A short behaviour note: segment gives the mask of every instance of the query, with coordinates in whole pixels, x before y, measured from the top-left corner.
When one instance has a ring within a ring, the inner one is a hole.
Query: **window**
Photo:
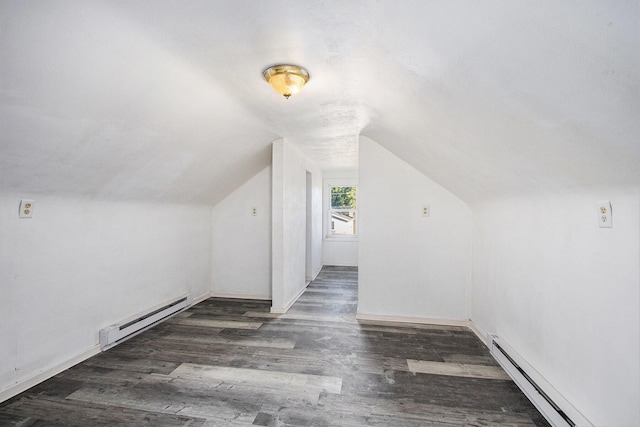
[[[358,238],[359,229],[357,219],[357,201],[358,179],[349,177],[328,177],[323,180],[323,232],[324,238],[334,241],[341,241],[345,242],[349,241],[356,242]]]
[[[357,186],[330,186],[330,205],[328,211],[329,218],[328,219],[330,225],[327,236],[354,236],[357,234],[356,219],[356,200]]]

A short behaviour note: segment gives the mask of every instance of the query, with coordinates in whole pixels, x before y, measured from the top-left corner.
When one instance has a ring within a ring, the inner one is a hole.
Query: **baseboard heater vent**
[[[191,299],[190,296],[183,296],[169,303],[166,303],[151,309],[147,312],[135,316],[126,320],[119,324],[113,325],[99,331],[99,338],[102,352],[138,334],[158,323],[184,310],[190,306]]]
[[[584,417],[526,362],[522,357],[497,335],[489,334],[489,345],[491,354],[505,370],[528,398],[547,420],[551,424],[556,427],[594,427]]]

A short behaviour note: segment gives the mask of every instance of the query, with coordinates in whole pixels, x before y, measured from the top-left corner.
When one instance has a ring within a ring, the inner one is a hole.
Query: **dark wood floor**
[[[154,328],[76,366],[0,405],[0,425],[33,426],[216,426],[239,425],[279,426],[515,426],[548,425],[543,418],[493,360],[485,347],[473,333],[461,327],[388,324],[356,321],[357,270],[353,268],[326,267],[286,315],[270,315],[268,302],[219,299],[209,299]]]

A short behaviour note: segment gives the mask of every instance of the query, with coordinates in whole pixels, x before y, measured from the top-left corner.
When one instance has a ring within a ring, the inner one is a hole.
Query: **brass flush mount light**
[[[274,90],[288,99],[293,94],[299,92],[304,85],[309,79],[309,73],[304,69],[295,65],[277,65],[267,68],[263,73],[264,78],[271,85]]]

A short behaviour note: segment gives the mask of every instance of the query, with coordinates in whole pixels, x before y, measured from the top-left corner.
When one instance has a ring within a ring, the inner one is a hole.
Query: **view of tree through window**
[[[331,209],[356,209],[356,187],[331,187]]]
[[[331,192],[330,221],[331,227],[330,234],[335,235],[356,235],[356,186],[346,187],[331,186]]]

